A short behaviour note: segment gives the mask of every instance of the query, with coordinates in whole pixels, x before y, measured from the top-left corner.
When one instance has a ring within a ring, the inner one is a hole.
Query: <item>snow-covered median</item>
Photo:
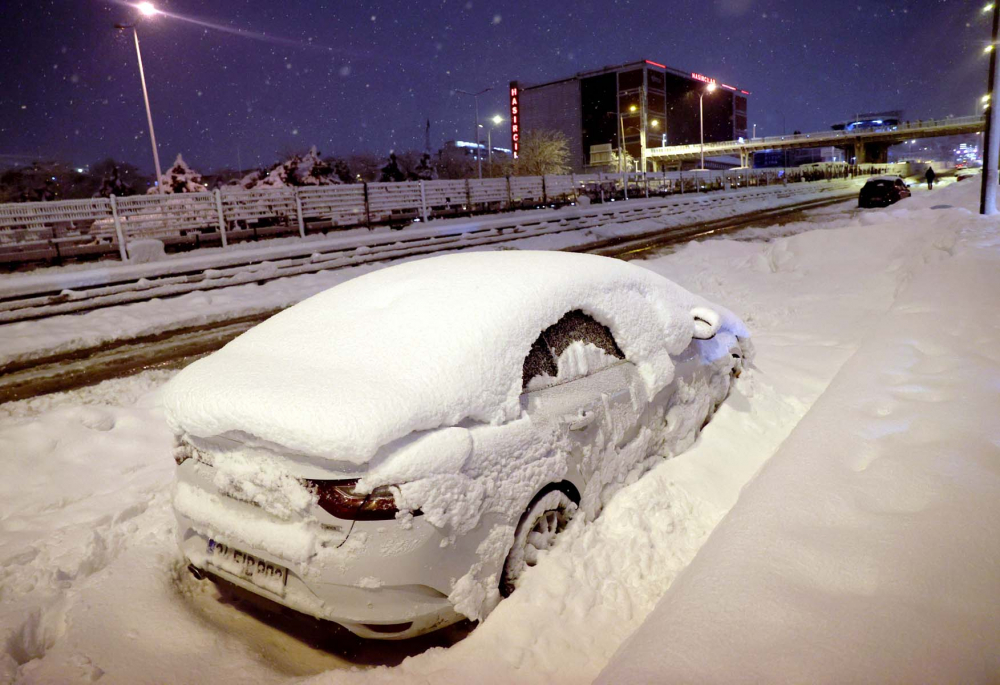
[[[593,681],[628,636],[644,637],[643,622],[669,588],[663,607],[683,601],[690,610],[652,613],[668,633],[653,628],[637,661],[662,667],[633,680],[678,681],[729,678],[733,664],[750,655],[744,678],[761,680],[988,681],[999,671],[976,658],[979,641],[996,635],[995,617],[998,579],[996,454],[997,330],[992,319],[999,293],[995,275],[1000,268],[995,221],[974,217],[978,187],[961,184],[917,195],[899,205],[825,223],[826,229],[761,243],[720,240],[693,244],[644,265],[740,314],[755,333],[756,370],[745,375],[692,449],[619,492],[591,525],[570,527],[564,540],[525,578],[525,583],[464,640],[446,650],[432,650],[390,669],[320,672],[315,682],[581,683]],[[173,471],[172,446],[156,393],[139,398],[168,374],[158,372],[66,395],[0,406],[0,681],[47,682],[274,682],[351,663],[351,644],[333,657],[262,636],[242,612],[220,604],[178,573],[168,493]],[[939,667],[921,676],[897,657],[939,625],[934,649],[911,653],[915,666],[943,654]],[[855,639],[863,625],[845,620],[865,615],[874,627]],[[744,554],[747,579],[726,554]],[[763,548],[746,550],[736,531]],[[815,402],[815,412],[781,445]],[[919,586],[925,593],[918,603],[905,602]],[[939,314],[942,298],[951,305],[944,322]],[[605,675],[606,682],[626,682],[616,671]],[[752,505],[768,519],[741,514]],[[879,573],[887,563],[904,578]],[[778,669],[761,676],[754,664]],[[793,539],[786,521],[799,521]],[[800,635],[802,648],[783,640]]]

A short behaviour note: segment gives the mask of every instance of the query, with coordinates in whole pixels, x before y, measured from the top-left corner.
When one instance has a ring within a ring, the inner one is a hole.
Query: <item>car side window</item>
[[[614,361],[624,360],[625,356],[608,328],[580,310],[574,310],[567,313],[554,324],[540,333],[524,361],[522,374],[523,390],[534,389],[559,382],[564,382],[604,368]]]

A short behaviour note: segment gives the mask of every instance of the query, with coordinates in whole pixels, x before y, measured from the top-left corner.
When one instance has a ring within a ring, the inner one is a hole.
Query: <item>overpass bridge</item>
[[[704,143],[704,157],[739,156],[743,167],[751,166],[751,155],[755,152],[767,150],[821,147],[833,146],[844,150],[848,158],[855,157],[855,163],[887,163],[888,147],[912,139],[972,133],[982,131],[985,126],[985,115],[902,122],[897,125],[859,130],[831,130],[814,133],[764,137],[720,142]],[[666,168],[684,161],[699,160],[702,147],[698,144],[690,145],[647,148],[645,158],[655,163],[660,168]]]

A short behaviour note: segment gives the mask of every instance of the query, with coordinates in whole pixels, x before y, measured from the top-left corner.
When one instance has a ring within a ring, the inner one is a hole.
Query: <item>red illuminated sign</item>
[[[697,73],[691,73],[691,78],[697,80],[707,83],[713,84],[716,83],[716,79],[708,77],[704,75]]]
[[[651,65],[665,69],[666,69],[666,65],[660,64],[650,60],[645,60],[646,63]]]
[[[727,89],[731,91],[735,91],[738,90],[734,87],[723,83],[724,84],[720,84],[722,88]]]
[[[510,111],[511,133],[511,147],[513,159],[517,159],[519,155],[520,121],[519,89],[516,82],[511,82],[509,91],[510,95]]]

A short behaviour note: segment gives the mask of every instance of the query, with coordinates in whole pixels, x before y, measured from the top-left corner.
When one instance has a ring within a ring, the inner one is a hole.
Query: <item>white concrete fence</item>
[[[438,218],[573,203],[586,196],[594,201],[614,200],[838,178],[876,173],[900,173],[905,165],[870,165],[849,168],[833,165],[825,169],[753,169],[614,174],[576,174],[555,176],[353,184],[288,188],[100,198],[61,201],[0,204],[0,264],[15,265],[22,262],[93,256],[117,252],[122,260],[127,260],[129,242],[153,237],[178,249],[214,245],[228,246],[229,242],[279,235],[298,235],[341,228],[406,224]]]

